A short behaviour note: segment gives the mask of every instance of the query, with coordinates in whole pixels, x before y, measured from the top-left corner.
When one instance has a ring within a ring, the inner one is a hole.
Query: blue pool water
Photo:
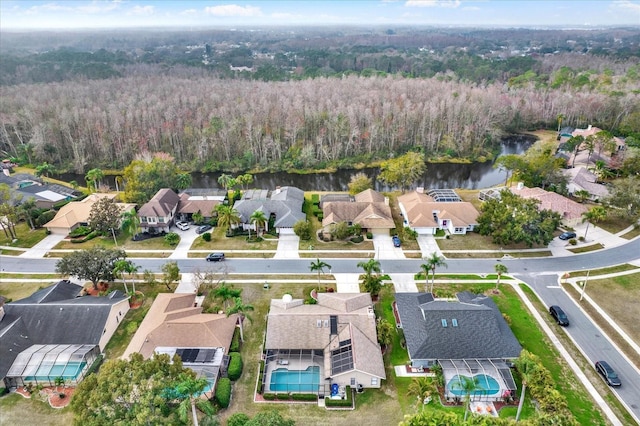
[[[271,382],[269,387],[271,392],[316,392],[320,383],[319,366],[311,366],[304,370],[289,370],[285,368],[282,368],[274,370],[271,375]]]
[[[473,379],[477,378],[477,384],[480,389],[471,392],[471,396],[490,395],[494,395],[500,392],[500,385],[493,377],[484,374],[474,375]],[[460,377],[469,377],[467,376],[460,376],[456,375],[448,382],[448,388],[451,393],[458,396],[465,396],[466,394],[462,387],[463,387],[463,383]]]
[[[75,380],[80,374],[85,367],[87,363],[83,361],[81,362],[70,362],[65,365],[50,365],[42,364],[33,376],[25,377],[24,381],[41,381],[52,380],[58,377],[61,377],[66,380],[68,379]]]

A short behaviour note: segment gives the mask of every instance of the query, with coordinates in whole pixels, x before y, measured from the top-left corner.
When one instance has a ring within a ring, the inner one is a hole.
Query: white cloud
[[[186,9],[188,10],[184,10],[179,13],[180,15],[184,15],[189,16],[195,15],[198,13],[196,9]]]
[[[405,4],[406,7],[435,7],[452,8],[456,8],[460,6],[460,0],[407,0]]]
[[[146,16],[153,15],[155,12],[155,7],[151,5],[139,6],[141,5],[137,5],[132,8],[132,10],[128,13],[129,15]]]
[[[613,2],[613,6],[617,8],[625,9],[633,11],[637,13],[640,13],[640,3],[634,3],[628,0],[616,0],[614,1]]]
[[[255,16],[261,16],[262,14],[260,8],[252,6],[242,6],[231,4],[226,5],[214,6],[205,8],[205,13],[216,16],[242,16],[246,17]]]
[[[91,2],[91,3],[73,8],[72,9],[76,10],[81,13],[92,14],[99,14],[109,12],[119,8],[120,4],[119,5],[120,1],[110,1],[108,2],[95,0]]]

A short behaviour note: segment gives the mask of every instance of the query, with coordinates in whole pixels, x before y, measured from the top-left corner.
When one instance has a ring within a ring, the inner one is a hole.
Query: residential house
[[[98,355],[102,352],[129,309],[128,297],[119,291],[114,291],[103,297],[83,296],[82,287],[65,280],[37,291],[27,298],[7,303],[0,299],[0,375],[7,388],[20,386],[29,382],[52,385],[57,377],[61,377],[72,382],[79,382]]]
[[[268,221],[267,228],[271,222],[278,234],[293,234],[293,228],[294,224],[301,220],[305,220],[306,216],[302,209],[304,201],[304,192],[296,187],[278,187],[272,191],[258,189],[245,191],[242,195],[241,199],[235,202],[234,208],[238,213],[240,217],[240,226],[244,229],[256,229],[255,224],[251,223],[251,215],[256,211],[262,211]]]
[[[451,234],[465,234],[475,229],[478,225],[477,220],[479,213],[471,203],[462,201],[450,201],[453,197],[444,197],[445,201],[438,201],[431,196],[418,189],[398,197],[398,202],[402,217],[404,226],[408,227],[422,235],[434,234],[439,230],[443,230]]]
[[[281,299],[272,299],[267,320],[267,332],[264,346],[265,352],[265,369],[261,379],[264,392],[304,392],[322,395],[335,394],[330,390],[334,384],[339,388],[360,386],[364,388],[379,388],[382,380],[386,378],[381,349],[377,341],[376,322],[370,293],[318,293],[317,304],[304,304],[303,299],[293,299],[288,293]],[[278,376],[290,374],[289,371],[305,371],[305,382],[294,381],[287,384],[282,382]]]
[[[173,190],[165,188],[158,191],[151,200],[143,205],[138,212],[138,216],[140,219],[140,227],[143,232],[147,232],[152,234],[161,233],[168,233],[173,222],[176,214],[180,198]]]
[[[50,232],[56,234],[67,235],[76,228],[80,226],[89,226],[89,219],[92,208],[99,200],[106,198],[115,199],[118,195],[114,193],[94,193],[79,201],[74,201],[67,204],[60,208],[53,219],[43,226]],[[116,203],[122,213],[135,210],[135,204],[125,203]]]
[[[37,208],[46,209],[51,209],[58,203],[75,199],[81,195],[81,192],[65,186],[57,184],[51,184],[44,182],[39,178],[29,174],[21,173],[10,175],[4,173],[0,173],[0,184],[5,184],[9,186],[11,199],[14,204],[19,204],[24,201],[30,199],[34,200]]]
[[[481,383],[491,385],[483,390],[483,396],[490,400],[500,400],[506,392],[514,392],[516,388],[509,370],[510,361],[518,357],[522,348],[492,299],[484,295],[467,292],[457,293],[455,300],[435,298],[432,293],[395,293],[397,315],[400,322],[398,326],[403,330],[412,367],[420,369],[427,368],[437,363],[442,366],[445,379],[445,394],[448,399],[462,396],[458,387],[460,376],[474,377],[480,375]]]
[[[159,293],[121,358],[128,359],[132,353],[138,352],[146,359],[158,354],[179,355],[184,366],[195,371],[199,377],[206,377],[209,383],[209,389],[213,390],[221,372],[226,371],[229,351],[238,320],[238,315],[212,314],[202,313],[202,307],[196,306],[196,295],[191,293],[184,294],[176,293]]]
[[[582,214],[588,210],[586,206],[554,192],[550,192],[537,187],[531,188],[525,187],[521,182],[517,185],[509,188],[513,193],[527,199],[535,199],[539,201],[538,207],[540,210],[545,209],[557,212],[560,216],[563,223],[568,226],[573,226],[582,220]]]
[[[597,182],[597,176],[583,167],[579,167],[572,169],[566,170],[565,174],[568,178],[568,184],[567,188],[570,195],[575,196],[575,193],[579,191],[587,191],[589,195],[588,199],[593,200],[601,200],[609,195],[609,189],[604,185]]]
[[[177,212],[178,219],[184,221],[193,221],[193,214],[200,213],[205,221],[209,221],[214,215],[215,210],[218,205],[228,203],[227,190],[204,188],[191,188],[184,191],[180,194],[180,200]]]
[[[330,194],[323,196],[321,203],[321,207],[323,211],[323,217],[322,224],[326,231],[330,233],[330,226],[337,223],[344,222],[350,225],[360,225],[363,230],[374,233],[383,233],[387,234],[390,229],[395,228],[390,206],[387,198],[378,192],[368,189],[352,197],[346,194]]]

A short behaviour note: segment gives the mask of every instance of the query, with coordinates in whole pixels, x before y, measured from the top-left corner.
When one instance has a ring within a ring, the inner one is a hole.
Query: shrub
[[[574,238],[573,238],[569,240],[569,244],[575,246],[577,244],[577,240]]]
[[[227,426],[244,426],[248,421],[249,423],[250,418],[247,414],[243,413],[234,413],[234,414],[230,416],[227,420]]]
[[[314,205],[319,205],[320,201],[320,195],[318,194],[312,194],[311,198]]]
[[[202,239],[206,242],[210,242],[212,237],[211,234],[212,233],[206,232],[202,234]]]
[[[231,343],[229,348],[229,352],[231,353],[240,351],[240,341],[239,330],[236,328],[233,335]]]
[[[229,405],[231,397],[231,380],[228,378],[222,378],[218,380],[218,382],[214,398],[218,404],[222,408],[227,408]]]
[[[372,232],[367,232],[366,234],[366,238],[370,240],[373,239],[373,236]]]
[[[277,393],[279,394],[275,394],[277,400],[280,400],[287,401],[291,399],[291,395],[287,393]]]
[[[79,238],[76,238],[69,240],[73,243],[82,243],[90,240],[100,235],[99,231],[94,230],[88,234],[83,237]]]
[[[315,401],[318,399],[317,395],[313,394],[292,394],[291,397],[294,401]]]
[[[243,365],[242,359],[240,353],[236,352],[231,352],[229,355],[230,358],[228,370],[228,376],[230,380],[235,381],[239,379],[242,373]]]
[[[178,234],[173,232],[170,232],[164,236],[164,241],[171,246],[173,246],[177,245],[180,240],[180,238]]]
[[[318,220],[321,221],[323,220],[323,214],[322,212],[320,213],[317,215],[316,215]]]
[[[352,406],[353,403],[352,398],[352,394],[351,390],[349,386],[347,386],[346,389],[346,398],[344,399],[325,399],[325,405],[328,407],[334,406],[335,407],[348,407]]]
[[[364,241],[364,239],[362,235],[358,235],[351,238],[350,241],[354,243],[360,243]]]
[[[262,395],[265,400],[271,401],[276,400],[277,397],[276,394],[272,393],[266,393]]]
[[[45,224],[50,221],[54,218],[56,214],[56,210],[49,210],[44,212],[38,217],[36,221],[36,226],[41,227]]]
[[[88,368],[86,374],[85,372],[85,377],[97,371],[104,359],[104,358],[103,354],[99,354],[89,368]]]
[[[294,224],[293,229],[295,234],[302,240],[311,240],[311,224],[306,220],[300,220]]]
[[[90,228],[86,226],[79,226],[69,233],[69,237],[73,238],[82,237],[87,235],[91,232],[91,228]]]

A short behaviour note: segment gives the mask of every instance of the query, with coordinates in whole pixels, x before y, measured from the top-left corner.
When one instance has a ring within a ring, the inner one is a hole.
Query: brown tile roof
[[[540,188],[532,188],[524,187],[518,190],[517,186],[511,186],[510,191],[526,199],[535,199],[540,200],[539,209],[546,209],[554,211],[560,214],[562,219],[573,220],[581,218],[582,214],[588,210],[587,207],[557,193],[546,191]]]
[[[228,352],[237,321],[237,315],[211,314],[202,314],[202,307],[194,307],[195,294],[159,293],[124,353],[122,357],[127,359],[133,352],[139,352],[147,359],[153,354],[156,347],[223,347]]]
[[[203,197],[196,197],[196,200],[188,194],[182,193],[180,196],[180,200],[177,212],[185,214],[193,214],[199,212],[206,217],[211,217],[213,212],[218,204],[222,204],[219,199],[203,199]]]
[[[114,193],[94,193],[79,201],[74,201],[65,205],[58,211],[53,219],[44,225],[46,228],[71,228],[79,223],[87,223],[90,215],[91,209],[96,202],[103,198],[115,199],[118,195]],[[118,203],[117,204],[123,212],[131,209],[135,207],[135,204]]]
[[[395,227],[390,207],[386,202],[384,195],[372,190],[367,190],[360,193],[355,196],[355,202],[349,199],[342,201],[325,201],[322,205],[324,217],[322,223],[324,227],[334,223],[344,222],[358,224],[365,228],[370,229],[375,228],[390,229]]]
[[[457,227],[467,227],[471,225],[477,225],[477,220],[479,213],[471,203],[467,202],[435,202],[433,203],[425,203],[423,209],[434,211],[439,211],[438,216],[440,220],[446,219],[451,221]]]

